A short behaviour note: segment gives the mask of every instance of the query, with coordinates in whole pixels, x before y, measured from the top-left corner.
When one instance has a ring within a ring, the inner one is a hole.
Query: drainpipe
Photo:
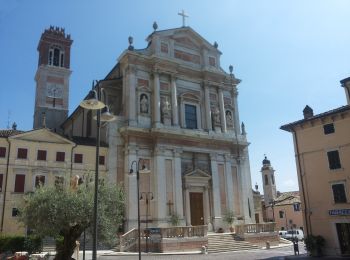
[[[304,207],[304,214],[306,229],[307,234],[310,235],[312,234],[311,223],[309,217],[310,219],[310,214],[308,214],[308,212],[305,195],[305,190],[303,181],[303,177],[301,164],[300,160],[301,160],[300,156],[299,149],[298,141],[296,132],[293,128],[292,130],[293,135],[295,142],[296,150],[296,154],[298,162],[298,166],[300,175],[300,182],[302,190]]]
[[[70,177],[69,181],[70,181],[72,177],[73,163],[73,151],[77,146],[76,142],[72,147],[71,150],[71,158],[70,173]]]
[[[4,218],[5,212],[5,210],[6,197],[7,189],[8,177],[9,167],[9,163],[11,147],[11,143],[7,137],[6,140],[8,143],[8,153],[6,166],[5,183],[4,191],[3,196],[4,197],[3,200],[2,214],[1,223],[0,233],[3,233]]]

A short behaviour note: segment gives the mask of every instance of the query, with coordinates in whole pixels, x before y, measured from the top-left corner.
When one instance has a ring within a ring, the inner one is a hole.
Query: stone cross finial
[[[181,13],[178,13],[178,15],[182,16],[182,20],[183,24],[182,27],[185,27],[185,18],[188,17],[189,17],[185,12],[183,9]]]

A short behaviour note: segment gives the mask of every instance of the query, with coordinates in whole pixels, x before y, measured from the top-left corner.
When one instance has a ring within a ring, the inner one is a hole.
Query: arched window
[[[53,66],[64,67],[64,53],[59,46],[53,46],[49,49],[48,64]]]

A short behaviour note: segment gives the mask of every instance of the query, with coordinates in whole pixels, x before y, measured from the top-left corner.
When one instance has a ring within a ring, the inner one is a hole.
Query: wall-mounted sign
[[[329,215],[334,216],[340,215],[341,216],[350,215],[350,209],[332,209],[334,210],[329,210]]]

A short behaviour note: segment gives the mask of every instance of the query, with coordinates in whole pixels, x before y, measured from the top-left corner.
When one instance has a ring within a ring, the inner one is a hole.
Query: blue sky
[[[21,0],[0,0],[0,48],[1,52],[0,65],[0,129],[6,129],[9,115],[10,126],[14,120],[20,129],[27,130],[32,128],[35,86],[34,77],[37,68],[38,56],[36,49],[41,33],[51,25],[64,27],[74,40],[71,53],[70,112],[74,109],[90,88],[92,79],[102,79],[115,64],[118,56],[128,45],[128,35],[134,36],[134,48],[144,48],[146,44],[145,39],[152,31],[152,22],[157,21],[159,30],[180,27],[183,23],[177,13],[183,9],[188,13],[187,24],[210,42],[217,41],[222,52],[221,65],[227,71],[230,64],[234,66],[234,74],[243,81],[239,86],[239,97],[240,119],[245,123],[250,145],[250,160],[253,186],[257,181],[262,192],[260,168],[263,156],[267,155],[276,171],[277,190],[286,191],[298,189],[293,146],[291,134],[278,129],[282,125],[302,118],[302,110],[306,104],[312,107],[315,113],[320,113],[346,104],[344,90],[340,87],[339,80],[350,76],[350,30],[350,1],[331,0],[327,1],[285,0],[246,1],[224,0],[211,1],[203,0],[182,0],[172,1],[150,0],[146,1],[88,0],[62,0],[58,1],[46,0],[27,1]]]

